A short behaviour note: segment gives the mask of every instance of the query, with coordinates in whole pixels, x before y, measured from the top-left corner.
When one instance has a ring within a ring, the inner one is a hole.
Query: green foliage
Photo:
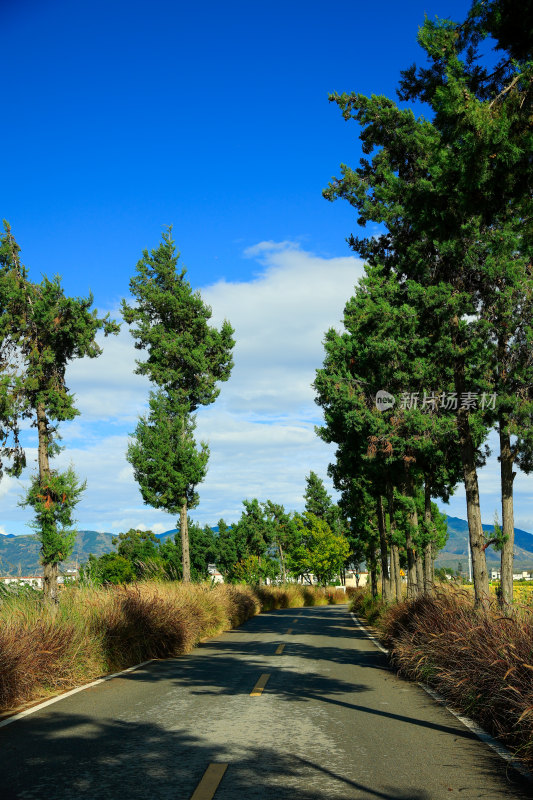
[[[251,554],[242,559],[233,566],[232,573],[233,578],[236,582],[256,586],[266,579],[275,579],[278,574],[279,566],[278,562],[267,556],[262,558],[256,555]]]
[[[126,532],[120,534],[112,540],[113,544],[117,547],[117,553],[131,563],[134,567],[138,576],[142,571],[142,564],[145,564],[159,557],[159,541],[153,532],[149,530],[130,529]]]
[[[502,464],[511,476],[513,461],[531,464],[531,347],[533,340],[530,323],[532,306],[531,243],[532,177],[531,84],[533,69],[524,41],[515,49],[518,27],[510,22],[515,4],[510,0],[502,14],[496,2],[478,3],[462,25],[445,20],[426,20],[418,35],[430,66],[404,72],[399,99],[418,99],[430,104],[431,123],[385,97],[356,94],[331,95],[345,118],[360,124],[364,155],[356,170],[344,166],[323,194],[329,199],[344,198],[358,211],[358,224],[377,223],[386,227],[380,235],[363,239],[350,236],[350,246],[366,260],[372,271],[382,270],[382,290],[389,286],[398,299],[390,305],[383,290],[372,307],[356,295],[354,321],[360,332],[368,324],[375,339],[359,336],[353,357],[352,392],[357,398],[352,405],[370,435],[374,456],[404,459],[407,489],[399,478],[392,480],[402,495],[412,496],[420,474],[435,497],[452,490],[458,471],[449,454],[460,453],[466,489],[477,601],[488,594],[476,470],[484,460],[482,446],[497,416],[501,434]],[[456,392],[458,397],[497,393],[499,403],[493,413],[458,404],[456,414],[411,415],[383,414],[379,423],[371,414],[364,415],[365,369],[373,361],[387,366],[390,379],[379,387],[390,390],[404,381],[404,391]],[[502,48],[521,55],[522,61],[512,60],[507,52],[496,68],[483,66],[482,38],[493,32]],[[441,472],[433,453],[434,443],[445,455],[446,472]],[[456,441],[442,428],[455,415]],[[349,400],[348,376],[340,374],[344,385],[336,391]],[[507,478],[506,497],[512,492],[512,477]],[[387,335],[387,324],[396,330],[395,336]],[[347,422],[348,435],[358,428]],[[396,422],[395,430],[388,429],[387,422]],[[330,375],[331,386],[340,384]]]
[[[260,557],[265,555],[272,542],[272,525],[263,507],[257,499],[243,501],[244,509],[239,520],[231,528],[231,536],[233,543],[231,550],[236,556],[237,562],[250,555]]]
[[[136,348],[147,350],[148,359],[137,362],[137,373],[147,375],[151,382],[167,391],[191,412],[214,401],[220,391],[216,384],[229,378],[233,363],[231,354],[234,343],[232,326],[225,320],[220,330],[208,324],[212,311],[202,300],[199,292],[194,292],[185,277],[186,269],[178,269],[178,257],[170,228],[163,234],[161,245],[150,253],[145,250],[136,268],[136,273],[130,282],[130,291],[136,302],[130,306],[123,300],[122,311],[125,321],[130,325]]]
[[[314,574],[319,583],[325,586],[339,573],[350,551],[349,543],[344,536],[334,533],[326,522],[310,512],[305,512],[294,517],[298,533],[298,544],[293,548],[288,557],[288,563],[291,573],[295,576]]]
[[[52,598],[55,594],[55,572],[46,569],[56,565],[69,554],[75,535],[71,530],[72,512],[84,487],[78,484],[73,468],[61,473],[50,469],[49,460],[59,451],[57,423],[72,419],[79,413],[75,406],[74,397],[66,383],[66,368],[73,359],[99,356],[102,350],[95,337],[102,329],[105,335],[118,333],[119,326],[107,316],[99,318],[96,310],[91,310],[93,298],[70,298],[65,295],[59,276],[50,279],[44,276],[39,284],[31,282],[19,256],[20,249],[14,239],[8,224],[4,221],[4,234],[0,240],[0,302],[3,311],[0,332],[0,454],[12,459],[10,471],[17,476],[26,462],[18,440],[19,417],[31,419],[38,432],[38,452],[39,474],[32,482],[24,504],[33,507],[36,515],[35,527],[41,542],[41,555],[45,570],[45,590]],[[8,444],[10,434],[13,441]]]
[[[88,562],[84,565],[80,571],[80,579],[82,584],[88,583],[94,585],[103,585],[108,584],[119,585],[129,583],[135,580],[138,576],[131,561],[124,557],[115,553],[106,553],[97,558],[90,554]]]
[[[331,508],[332,504],[331,498],[328,494],[322,480],[315,472],[311,471],[308,477],[306,477],[306,488],[304,496],[305,502],[305,510],[322,519],[326,519]]]
[[[281,574],[281,580],[285,583],[287,579],[287,568],[286,566],[287,554],[291,552],[298,542],[298,531],[293,516],[285,511],[283,505],[267,500],[263,505],[264,512],[269,526],[269,537],[271,548],[275,548],[279,561],[278,570]]]
[[[195,420],[183,406],[179,406],[176,396],[159,391],[150,393],[149,415],[140,418],[132,440],[128,446],[127,459],[133,465],[135,478],[139,485],[144,502],[155,508],[162,508],[171,513],[178,514],[185,502],[189,508],[195,506],[199,500],[194,488],[206,475],[209,449],[203,442],[198,450],[194,440]]]
[[[230,579],[233,565],[236,564],[245,553],[239,552],[233,531],[233,527],[228,525],[222,518],[218,523],[218,534],[216,538],[216,562],[219,569],[225,578]]]
[[[37,475],[32,480],[30,488],[25,499],[20,505],[33,507],[35,514],[35,519],[33,526],[41,540],[41,556],[43,564],[57,564],[66,559],[72,550],[76,536],[76,530],[72,528],[74,523],[72,513],[86,487],[86,483],[80,484],[72,466],[66,472],[51,472],[45,484]]]
[[[166,565],[161,553],[160,542],[152,531],[130,529],[113,538],[112,543],[117,549],[117,553],[105,553],[98,557],[90,555],[87,563],[83,569],[83,577],[98,585],[104,583],[120,584],[130,582],[134,580],[161,579],[167,576]]]

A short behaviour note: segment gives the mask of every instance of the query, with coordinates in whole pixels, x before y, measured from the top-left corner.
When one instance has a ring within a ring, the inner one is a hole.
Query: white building
[[[6,585],[14,584],[15,585],[27,585],[37,589],[43,589],[43,576],[7,576],[5,577],[0,577],[0,581]]]
[[[530,571],[523,571],[520,573],[513,573],[513,580],[516,581],[520,580],[524,580],[528,581],[533,580],[533,573]],[[491,580],[501,580],[501,571],[493,569],[491,572]]]

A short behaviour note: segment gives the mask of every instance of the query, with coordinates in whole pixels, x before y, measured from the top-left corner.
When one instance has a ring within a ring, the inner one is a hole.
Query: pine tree
[[[291,552],[295,545],[297,540],[297,531],[294,519],[291,514],[286,512],[283,506],[268,500],[262,505],[270,528],[268,538],[272,545],[277,548],[283,584],[287,582],[287,575],[286,562],[287,554]]]
[[[2,311],[0,318],[0,480],[4,473],[19,477],[26,464],[25,452],[20,441],[20,422],[26,407],[17,355],[17,350],[12,335],[12,319],[13,301],[16,297],[19,275],[22,269],[19,257],[19,248],[11,232],[9,224],[4,220],[4,235],[0,241],[0,307]],[[3,465],[7,460],[7,468]]]
[[[308,477],[306,477],[306,488],[304,496],[305,504],[305,511],[311,513],[320,518],[327,519],[330,510],[332,505],[332,500],[325,487],[323,481],[315,472],[311,471]]]
[[[226,320],[219,329],[209,324],[211,309],[203,302],[199,292],[194,292],[185,277],[186,269],[177,269],[179,257],[170,230],[163,233],[161,245],[150,253],[145,250],[129,286],[135,303],[130,306],[123,300],[122,311],[125,321],[130,325],[136,348],[147,352],[147,359],[137,361],[136,374],[146,375],[159,390],[155,403],[168,409],[172,420],[172,437],[178,449],[171,468],[175,485],[165,488],[158,479],[167,470],[163,464],[142,467],[142,453],[132,450],[130,456],[135,458],[140,475],[144,476],[140,487],[145,501],[174,513],[179,509],[183,559],[183,581],[190,581],[190,570],[187,519],[188,508],[197,501],[194,488],[204,476],[207,466],[207,448],[196,451],[192,434],[194,427],[187,419],[200,407],[213,403],[220,391],[217,384],[228,379],[232,368],[233,329]],[[164,441],[169,434],[162,429],[160,435],[152,434],[154,445],[152,456],[158,463],[167,457],[155,447],[155,440]],[[161,417],[155,411],[150,426]],[[178,444],[180,423],[182,440]],[[180,463],[184,470],[180,477]]]

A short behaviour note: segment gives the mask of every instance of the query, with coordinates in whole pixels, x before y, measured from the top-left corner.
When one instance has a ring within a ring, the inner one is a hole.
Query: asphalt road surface
[[[386,658],[355,624],[345,605],[267,612],[195,649],[189,656],[151,664],[62,700],[0,729],[0,797],[4,800],[113,800],[117,799],[193,800],[319,800],[333,798],[414,800],[532,798],[532,786],[515,774],[501,759],[417,685],[402,680],[388,668]]]

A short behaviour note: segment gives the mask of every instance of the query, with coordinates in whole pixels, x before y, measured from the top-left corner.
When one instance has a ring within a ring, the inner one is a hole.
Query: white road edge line
[[[520,762],[515,759],[511,752],[473,721],[469,718],[460,714],[450,707],[443,696],[427,685],[421,682],[416,683],[433,699],[450,713],[457,719],[478,738],[487,745],[518,772],[529,781],[533,781],[533,774],[526,769]],[[377,647],[384,653],[388,655],[390,651],[382,646],[380,642],[364,627],[354,613],[350,612],[351,616],[358,627],[364,631],[368,638],[372,640]]]
[[[350,612],[351,616],[358,627],[363,630],[367,637],[372,640],[379,650],[388,655],[390,651],[382,645],[377,638],[372,635],[361,623],[354,613]]]
[[[61,700],[92,687],[138,669],[154,661],[153,658],[118,672],[105,676],[92,682],[68,691],[32,707],[8,717],[0,721],[0,728],[34,713]]]

